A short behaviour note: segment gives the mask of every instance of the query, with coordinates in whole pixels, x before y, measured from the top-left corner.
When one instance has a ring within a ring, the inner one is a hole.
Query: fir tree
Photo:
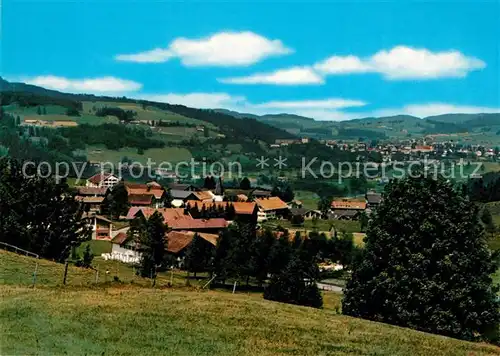
[[[464,339],[473,340],[478,336],[492,340],[498,338],[499,312],[499,302],[496,297],[497,288],[493,288],[491,276],[496,267],[486,243],[482,227],[478,220],[477,207],[461,192],[454,191],[453,185],[441,179],[417,177],[391,182],[386,188],[385,199],[372,215],[365,240],[365,249],[361,263],[355,264],[351,279],[346,286],[342,308],[344,314]]]

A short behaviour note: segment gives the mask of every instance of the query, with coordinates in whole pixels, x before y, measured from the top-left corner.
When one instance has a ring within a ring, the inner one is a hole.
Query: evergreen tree
[[[270,252],[273,245],[276,239],[273,233],[270,229],[265,229],[265,231],[258,235],[254,243],[252,256],[251,260],[251,264],[253,269],[253,274],[256,278],[260,286],[266,280],[269,270],[269,262]]]
[[[498,301],[495,294],[498,289],[493,287],[490,275],[495,271],[496,267],[489,250],[478,217],[477,207],[462,193],[455,191],[452,185],[441,179],[417,177],[391,182],[386,188],[386,198],[372,215],[365,240],[365,250],[362,261],[354,266],[351,280],[347,284],[342,305],[344,314],[474,341],[477,336],[493,339],[497,338],[500,318]]]
[[[216,181],[214,177],[212,176],[206,176],[204,180],[204,184],[203,187],[209,190],[212,190],[216,188]]]
[[[276,239],[270,250],[268,260],[268,272],[271,274],[277,274],[285,268],[289,262],[293,251],[287,234],[283,234],[279,239]]]
[[[87,268],[91,268],[92,263],[94,256],[91,250],[90,245],[87,245],[84,251],[82,259],[82,263],[81,266]]]
[[[244,177],[241,181],[239,187],[243,190],[250,190],[251,188],[251,184],[248,178],[246,177]]]
[[[211,269],[212,264],[215,250],[214,246],[202,238],[196,233],[193,239],[187,250],[184,261],[185,266],[187,271],[194,273],[195,278],[198,272],[203,272]]]
[[[80,245],[84,241],[90,239],[91,233],[90,225],[80,204],[75,199],[75,195],[64,181],[57,184],[53,179],[37,177],[34,172],[24,172],[19,162],[9,159],[2,159],[0,165],[0,240],[38,254],[45,258],[62,262],[68,258],[73,247]],[[32,178],[28,178],[24,173],[28,175],[34,174]]]
[[[118,220],[121,215],[126,215],[130,207],[128,200],[128,193],[126,187],[122,181],[115,186],[113,188],[106,197],[104,204],[106,212],[114,219]]]
[[[485,207],[482,212],[481,216],[481,220],[484,225],[484,226],[486,233],[492,237],[494,237],[497,230],[497,228],[493,220],[493,218],[488,208],[486,207]]]
[[[220,280],[224,283],[225,280],[231,276],[233,276],[236,269],[235,263],[235,259],[233,256],[234,247],[236,244],[237,235],[237,231],[232,227],[224,230],[220,233],[217,243],[214,261],[214,272],[219,280]]]
[[[42,115],[42,111],[39,105],[37,108],[37,115]]]
[[[272,276],[271,280],[264,292],[264,299],[286,303],[313,307],[316,308],[321,308],[323,303],[321,294],[316,284],[319,274],[318,268],[316,264],[307,258],[303,259],[299,250],[294,253],[286,267],[278,273]]]
[[[323,219],[326,219],[328,215],[329,211],[330,213],[332,199],[326,197],[322,197],[318,203],[318,210],[320,210]]]
[[[136,225],[135,236],[136,240],[139,245],[139,249],[141,253],[141,258],[139,266],[139,274],[144,277],[156,278],[157,268],[161,267],[165,268],[165,262],[167,243],[165,236],[168,227],[164,223],[164,219],[162,214],[156,211],[147,221],[139,220]]]

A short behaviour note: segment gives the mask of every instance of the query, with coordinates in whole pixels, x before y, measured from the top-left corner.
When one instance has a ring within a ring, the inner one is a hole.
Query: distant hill
[[[428,120],[444,122],[449,123],[460,124],[464,124],[468,122],[474,122],[495,123],[496,125],[500,124],[500,113],[480,113],[476,114],[446,114],[434,116],[430,116],[423,119]]]
[[[179,115],[179,121],[183,117],[197,120],[209,123],[217,127],[221,133],[236,140],[257,140],[272,144],[277,139],[295,138],[296,136],[280,128],[252,118],[244,117],[240,120],[234,120],[234,116],[214,110],[209,110],[192,108],[181,105],[176,105],[143,100],[137,100],[124,97],[118,97],[98,96],[86,94],[73,94],[60,92],[22,83],[12,83],[0,78],[0,91],[2,92],[1,105],[7,105],[13,102],[21,101],[25,105],[32,106],[52,104],[67,107],[75,107],[75,103],[79,103],[79,110],[82,107],[81,102],[86,101],[97,102],[105,102],[109,105],[115,103],[119,104],[130,103],[154,107],[172,113]]]
[[[389,138],[400,139],[408,137],[421,137],[427,135],[442,135],[446,140],[446,135],[460,135],[454,140],[460,140],[463,135],[468,143],[475,143],[500,144],[500,113],[456,114],[449,114],[420,118],[408,115],[398,115],[386,117],[370,117],[337,122],[333,121],[321,121],[308,117],[285,113],[277,114],[257,115],[249,113],[243,113],[219,108],[211,110],[191,108],[185,106],[119,97],[97,96],[89,94],[73,94],[60,92],[22,83],[12,83],[0,78],[1,104],[5,106],[11,96],[16,96],[21,100],[38,100],[40,105],[45,105],[44,98],[60,99],[52,104],[68,108],[74,107],[81,102],[104,102],[108,105],[132,103],[137,106],[145,105],[159,109],[165,114],[174,115],[181,121],[185,119],[191,122],[201,122],[210,123],[213,130],[236,140],[254,140],[272,143],[279,138],[307,137],[319,139],[368,139],[373,138],[382,139]]]

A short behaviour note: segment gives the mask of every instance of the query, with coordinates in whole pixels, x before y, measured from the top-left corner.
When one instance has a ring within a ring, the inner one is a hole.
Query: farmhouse
[[[268,197],[270,198],[255,199],[255,203],[257,204],[259,210],[258,215],[258,221],[265,221],[271,219],[285,217],[289,215],[289,206],[278,197]]]
[[[304,220],[311,220],[315,218],[320,219],[322,215],[320,211],[316,210],[309,209],[303,208],[291,208],[290,211],[290,216],[300,216],[304,218]]]
[[[120,182],[121,179],[114,175],[115,174],[105,173],[99,173],[87,179],[86,183],[86,187],[99,188],[111,188],[113,187]]]
[[[354,220],[358,219],[360,214],[366,210],[367,204],[366,202],[354,201],[346,199],[341,200],[336,200],[332,201],[331,208],[332,208],[333,218],[341,220]]]
[[[140,206],[158,208],[163,207],[164,202],[165,198],[165,192],[163,188],[158,183],[154,182],[150,182],[146,184],[141,184],[125,182],[125,186],[128,194],[128,201],[131,206]]]
[[[217,234],[200,233],[196,233],[191,231],[172,231],[167,233],[166,237],[168,241],[167,246],[167,252],[173,256],[177,257],[177,267],[179,268],[183,267],[184,260],[186,251],[193,241],[196,234],[206,242],[208,246],[216,247],[218,236]]]
[[[184,208],[165,208],[155,209],[147,207],[132,207],[127,214],[127,219],[133,219],[138,216],[142,215],[147,219],[157,211],[163,215],[165,224],[167,224],[168,228],[172,230],[185,230],[203,232],[209,232],[216,233],[228,226],[228,224],[225,219],[221,218],[201,219],[196,219],[184,211]]]
[[[374,209],[379,206],[382,200],[382,195],[374,192],[367,192],[366,197],[367,208],[372,209]]]
[[[89,217],[90,221],[90,225],[92,229],[92,239],[97,240],[110,240],[112,235],[112,222],[108,219],[102,216],[98,215],[90,215]]]
[[[97,187],[79,187],[77,188],[78,196],[94,196],[92,197],[102,196],[104,197],[107,193],[109,188],[107,187],[95,188]]]
[[[100,210],[105,198],[104,196],[77,196],[76,195],[75,200],[79,202],[84,206],[84,210],[87,211],[96,212],[100,211]]]

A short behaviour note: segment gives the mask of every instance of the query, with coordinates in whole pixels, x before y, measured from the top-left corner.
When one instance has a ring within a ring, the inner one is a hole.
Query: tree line
[[[85,216],[85,212],[81,206],[75,199],[74,193],[70,190],[65,182],[57,182],[50,178],[42,178],[35,176],[28,178],[23,174],[21,164],[13,159],[1,159],[0,164],[0,237],[1,241],[35,253],[46,259],[62,262],[68,258],[73,247],[80,245],[84,241],[90,239],[91,232],[89,222]],[[36,173],[28,170],[29,175]]]

